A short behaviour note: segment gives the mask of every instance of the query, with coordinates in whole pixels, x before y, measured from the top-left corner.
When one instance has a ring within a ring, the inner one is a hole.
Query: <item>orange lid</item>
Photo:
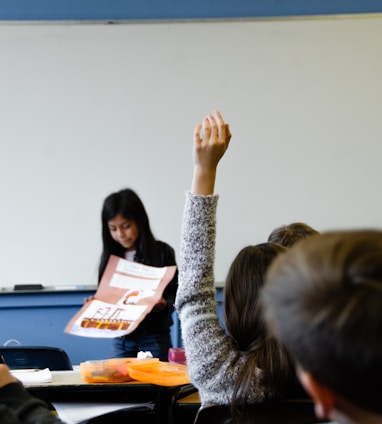
[[[187,365],[157,361],[155,364],[154,362],[148,363],[141,363],[127,364],[130,377],[134,379],[142,382],[164,386],[171,386],[189,384],[190,382],[187,371]]]

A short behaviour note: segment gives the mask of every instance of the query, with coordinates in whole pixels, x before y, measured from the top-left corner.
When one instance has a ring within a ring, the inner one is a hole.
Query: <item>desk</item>
[[[135,381],[123,383],[87,383],[82,381],[78,370],[72,371],[60,371],[52,372],[53,382],[49,383],[41,383],[33,385],[25,385],[26,389],[33,395],[49,403],[56,402],[101,402],[142,403],[152,402],[155,404],[154,411],[154,420],[149,422],[161,423],[168,423],[168,419],[173,397],[179,388],[179,386],[170,387],[158,386],[150,384],[140,383]]]
[[[177,398],[172,406],[172,424],[182,423],[183,424],[193,424],[198,411],[201,405],[199,394],[196,388],[192,389],[192,387],[189,388],[185,387],[180,389]]]

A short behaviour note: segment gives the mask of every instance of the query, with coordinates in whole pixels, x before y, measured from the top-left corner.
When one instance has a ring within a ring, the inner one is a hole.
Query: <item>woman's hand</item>
[[[194,172],[191,190],[192,194],[199,194],[206,195],[213,194],[216,175],[216,169],[218,164],[228,147],[231,137],[229,125],[225,123],[219,111],[215,110],[214,115],[209,115],[199,124],[194,128],[194,149],[193,153],[194,159]]]

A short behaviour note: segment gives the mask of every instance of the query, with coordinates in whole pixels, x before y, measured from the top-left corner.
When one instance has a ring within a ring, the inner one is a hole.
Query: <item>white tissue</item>
[[[149,351],[139,351],[137,355],[137,359],[153,358],[153,356],[151,352]]]

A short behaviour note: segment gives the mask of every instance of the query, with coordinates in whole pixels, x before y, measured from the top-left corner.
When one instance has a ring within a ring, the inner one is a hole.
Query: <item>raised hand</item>
[[[216,175],[217,166],[220,160],[228,148],[231,136],[229,125],[225,123],[219,111],[215,110],[214,115],[209,115],[199,124],[194,128],[194,148],[193,152],[194,162],[194,172],[191,190],[192,194],[197,194],[208,195],[213,193]]]

